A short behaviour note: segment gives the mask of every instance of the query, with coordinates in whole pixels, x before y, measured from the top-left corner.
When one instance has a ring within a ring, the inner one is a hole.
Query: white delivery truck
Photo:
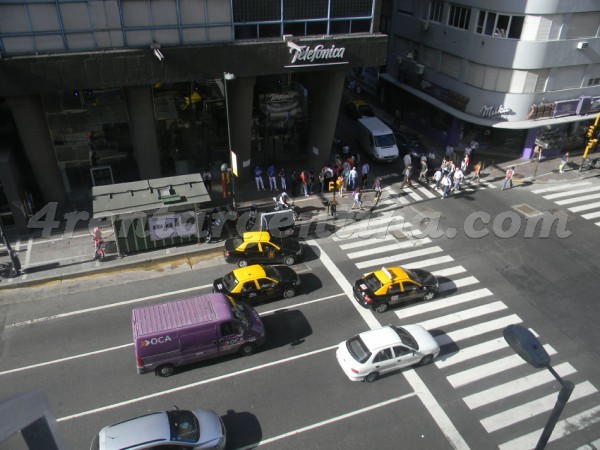
[[[377,117],[368,117],[357,120],[360,124],[359,128],[358,139],[360,147],[376,161],[383,162],[393,162],[399,157],[399,153],[392,130]]]

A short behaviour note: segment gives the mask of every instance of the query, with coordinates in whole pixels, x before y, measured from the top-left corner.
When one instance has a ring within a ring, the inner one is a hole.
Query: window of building
[[[464,7],[458,5],[450,4],[450,12],[448,20],[448,25],[454,27],[466,30],[468,29],[470,20],[471,10],[470,8]]]
[[[435,0],[430,3],[429,8],[428,19],[431,21],[441,23],[442,19],[443,5],[443,1],[439,1]]]
[[[590,78],[588,81],[588,86],[591,86],[600,85],[600,78]]]
[[[586,37],[597,37],[600,25],[600,12],[587,12],[585,13],[576,13],[572,14],[568,27],[566,39],[574,39]]]
[[[499,14],[487,11],[480,11],[479,13],[476,30],[477,33],[497,37],[516,39],[520,39],[523,28],[524,20],[524,16],[515,16]]]

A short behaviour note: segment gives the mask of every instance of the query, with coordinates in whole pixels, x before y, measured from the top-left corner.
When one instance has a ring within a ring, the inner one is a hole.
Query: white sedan
[[[377,329],[367,331],[339,344],[336,355],[339,364],[350,380],[372,382],[378,379],[380,375],[397,369],[416,364],[425,365],[431,363],[440,351],[439,345],[428,331],[419,324],[400,327],[390,325]]]

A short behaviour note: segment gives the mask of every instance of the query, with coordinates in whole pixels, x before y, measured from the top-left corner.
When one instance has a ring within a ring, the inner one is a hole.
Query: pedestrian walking
[[[442,179],[441,180],[442,193],[442,198],[446,198],[449,195],[452,183],[449,175],[443,175]]]
[[[442,177],[442,172],[441,168],[435,171],[433,178],[435,182],[434,190],[435,188],[436,190],[440,188],[440,184]]]
[[[540,159],[541,149],[541,147],[537,144],[536,144],[533,149],[530,160],[532,162]]]
[[[445,156],[441,164],[441,169],[442,175],[447,175],[449,172],[449,161]]]
[[[211,182],[212,178],[210,170],[207,169],[202,175],[203,181],[207,191],[210,192],[211,192]]]
[[[268,180],[269,178],[269,183],[271,191],[278,191],[277,187],[276,178],[276,170],[274,166],[275,165],[270,165],[267,170]]]
[[[481,162],[477,162],[474,167],[473,172],[472,181],[477,180],[477,182],[480,182],[480,173],[482,165]]]
[[[346,187],[345,182],[346,184],[344,176],[340,174],[337,179],[336,184],[336,186],[339,190],[339,194],[340,198],[344,197],[344,193],[343,195],[344,190]]]
[[[254,170],[257,189],[258,191],[262,190],[264,191],[265,189],[262,174],[263,173],[261,167],[257,165]]]
[[[358,187],[357,187],[355,191],[353,193],[353,204],[352,209],[356,209],[354,208],[357,207],[362,210],[363,209],[362,202],[362,193]]]
[[[307,188],[307,179],[308,177],[305,171],[301,171],[299,177],[299,182],[301,190],[300,191],[300,195],[309,196]]]
[[[403,177],[403,182],[401,188],[402,189],[407,185],[412,188],[412,183],[411,179],[412,173],[412,165],[408,165],[404,171],[403,173],[404,179]]]
[[[456,169],[453,175],[453,185],[452,190],[460,190],[460,185],[464,178],[464,174],[460,168]]]
[[[309,195],[312,195],[314,191],[314,187],[316,182],[316,178],[314,168],[311,168],[308,173],[308,175],[307,186]]]
[[[464,152],[465,156],[470,156],[472,152],[472,147],[469,145],[467,145]]]
[[[569,163],[569,152],[566,152],[561,158],[561,160],[559,166],[559,173],[564,173],[564,169]]]
[[[361,171],[362,175],[362,189],[365,189],[368,177],[369,171],[369,166],[368,162],[364,162],[366,163],[363,163]]]
[[[352,168],[349,173],[348,189],[352,191],[356,190],[358,178],[358,173],[355,167],[352,167]]]
[[[381,177],[377,177],[374,183],[373,188],[375,192],[374,202],[374,206],[377,205],[380,199],[382,191],[382,179]]]
[[[428,182],[427,181],[427,175],[428,169],[427,160],[422,158],[421,161],[421,167],[418,181]]]
[[[410,165],[412,164],[412,162],[411,157],[409,153],[408,153],[403,157],[403,161],[405,169]]]
[[[286,172],[284,168],[281,168],[278,174],[280,181],[281,188],[283,191],[287,191]]]
[[[513,185],[512,179],[514,175],[514,166],[508,168],[506,172],[505,177],[502,183],[502,190],[505,190],[507,183],[510,184],[510,189],[511,187],[512,189]]]
[[[460,169],[466,176],[467,172],[470,159],[468,155],[462,160],[460,167]]]

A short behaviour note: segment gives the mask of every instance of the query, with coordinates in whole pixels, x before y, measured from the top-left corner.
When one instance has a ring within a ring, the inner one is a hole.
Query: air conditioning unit
[[[577,45],[577,49],[585,49],[589,47],[589,42],[579,42]]]
[[[421,29],[424,31],[427,31],[429,28],[429,21],[425,20],[420,20],[421,25]]]
[[[416,64],[415,67],[415,73],[419,75],[422,75],[424,73],[425,67],[424,65],[420,64]]]

